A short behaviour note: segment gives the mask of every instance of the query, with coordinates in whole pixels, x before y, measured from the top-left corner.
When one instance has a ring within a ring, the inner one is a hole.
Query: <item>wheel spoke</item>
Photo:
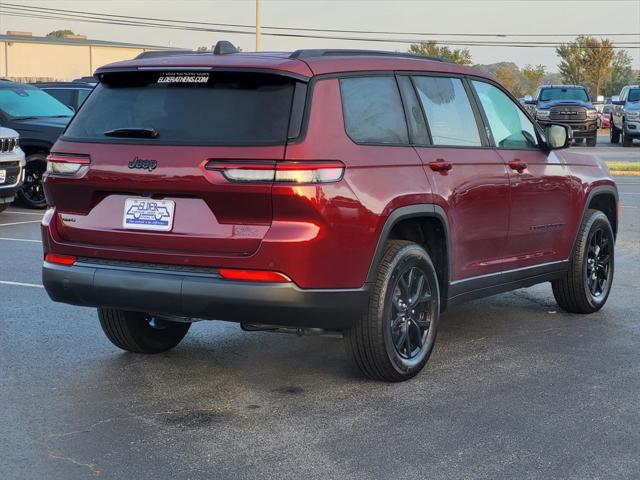
[[[417,287],[415,291],[410,300],[410,305],[411,307],[415,306],[420,298],[425,283],[425,279],[424,275],[420,274],[419,279],[418,277]]]
[[[396,349],[400,352],[404,343],[405,343],[406,339],[408,335],[408,328],[404,328],[400,330],[402,331],[401,332],[397,339],[396,338],[395,345]]]
[[[411,337],[409,329],[409,325],[407,325],[406,330],[405,344],[407,357],[411,357],[412,350],[411,347]]]

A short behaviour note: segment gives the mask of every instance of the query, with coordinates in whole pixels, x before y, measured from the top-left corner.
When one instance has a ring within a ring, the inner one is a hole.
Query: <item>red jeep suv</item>
[[[171,56],[119,62],[98,69],[99,83],[50,152],[45,188],[50,207],[43,221],[44,256],[43,283],[53,301],[96,307],[105,335],[118,347],[133,352],[158,353],[178,345],[196,318],[239,322],[245,330],[276,330],[303,333],[342,332],[349,353],[363,373],[374,379],[400,382],[420,372],[432,352],[441,313],[451,304],[550,281],[559,306],[570,312],[588,313],[600,310],[609,295],[614,271],[614,244],[618,221],[618,193],[606,166],[593,156],[559,151],[571,141],[569,127],[551,124],[543,131],[503,87],[482,72],[436,59],[374,51],[302,50],[291,53],[243,53]]]

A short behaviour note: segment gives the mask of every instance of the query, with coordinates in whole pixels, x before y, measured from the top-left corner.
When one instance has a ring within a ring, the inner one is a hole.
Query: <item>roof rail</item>
[[[289,58],[294,59],[299,59],[329,56],[383,56],[403,58],[421,59],[451,63],[451,61],[438,57],[423,56],[410,53],[384,51],[376,50],[342,49],[303,49],[301,50],[297,50],[290,54]]]

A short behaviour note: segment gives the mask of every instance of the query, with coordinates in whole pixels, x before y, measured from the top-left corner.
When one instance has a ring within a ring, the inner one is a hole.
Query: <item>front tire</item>
[[[623,132],[622,141],[622,146],[625,147],[631,147],[633,143],[633,137],[625,132]]]
[[[395,240],[387,243],[383,257],[379,265],[367,310],[344,335],[347,351],[364,375],[372,379],[393,382],[408,380],[417,374],[428,361],[434,345],[439,321],[440,299],[438,279],[432,262],[427,252],[414,242]]]
[[[595,312],[602,308],[606,302],[610,292],[614,273],[614,236],[611,226],[607,217],[603,212],[589,209],[586,213],[581,225],[570,261],[569,269],[562,278],[552,281],[553,294],[557,302],[562,309],[569,312],[586,314]]]
[[[619,129],[617,129],[612,120],[611,122],[610,135],[610,142],[613,144],[618,144],[620,140],[620,133],[621,133]]]
[[[589,147],[595,147],[597,143],[597,135],[595,135],[586,139],[586,145]]]
[[[17,193],[18,201],[27,207],[34,209],[46,208],[46,200],[43,188],[42,180],[47,167],[46,157],[46,153],[37,153],[28,156],[26,160],[24,184]]]
[[[169,321],[146,313],[126,311],[108,308],[99,308],[98,313],[100,324],[105,334],[112,344],[124,350],[135,353],[153,354],[167,351],[179,344],[189,330],[191,324],[187,322],[179,322]]]

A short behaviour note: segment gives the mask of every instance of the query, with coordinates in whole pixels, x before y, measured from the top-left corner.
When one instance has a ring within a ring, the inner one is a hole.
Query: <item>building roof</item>
[[[162,46],[142,44],[129,43],[100,40],[77,38],[67,38],[45,37],[26,35],[18,35],[0,34],[0,42],[32,43],[66,45],[99,46],[127,48],[138,48],[160,50],[173,50],[173,48]]]

